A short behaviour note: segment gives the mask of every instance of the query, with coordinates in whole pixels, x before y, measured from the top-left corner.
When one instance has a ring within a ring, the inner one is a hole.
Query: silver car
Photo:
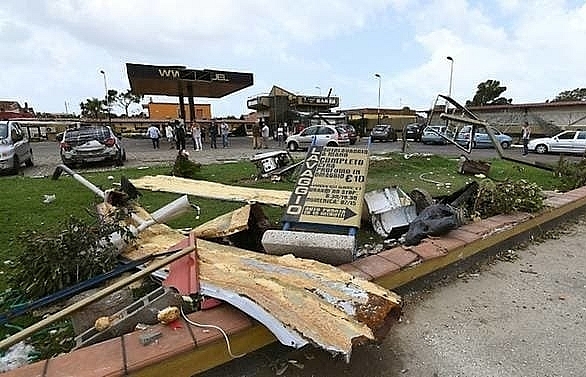
[[[347,131],[342,126],[322,125],[315,125],[306,128],[302,131],[296,134],[290,136],[286,139],[285,144],[290,151],[295,151],[299,149],[308,149],[311,145],[322,146],[348,146],[350,143]]]
[[[76,164],[81,164],[105,161],[109,161],[121,166],[126,159],[126,151],[121,141],[115,134],[109,126],[103,125],[78,125],[77,127],[68,129],[64,132],[60,146],[60,155],[62,160],[65,165],[72,166]]]
[[[2,121],[0,124],[0,171],[8,171],[16,174],[23,163],[28,167],[33,166],[33,153],[27,135],[17,121]]]
[[[528,149],[537,153],[542,154],[550,152],[556,152],[580,154],[584,154],[586,151],[586,131],[564,131],[552,137],[534,139],[529,141],[528,145]]]

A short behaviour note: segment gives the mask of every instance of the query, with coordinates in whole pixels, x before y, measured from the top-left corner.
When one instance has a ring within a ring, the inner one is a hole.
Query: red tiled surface
[[[214,325],[220,327],[229,335],[240,331],[252,326],[252,321],[247,315],[230,305],[221,305],[211,309],[191,313],[187,316],[190,320],[198,323]],[[222,335],[219,331],[212,329],[208,329],[192,326],[191,329],[195,337],[197,345],[200,346],[218,339],[223,339]]]
[[[435,245],[443,249],[446,253],[463,246],[467,243],[466,242],[453,236],[448,233],[440,238],[434,238],[430,241]]]
[[[403,268],[409,265],[415,261],[419,259],[419,256],[415,253],[400,246],[391,249],[383,251],[377,254],[377,255],[390,261],[394,263],[400,267]]]
[[[456,229],[449,232],[448,235],[451,237],[453,237],[463,241],[467,244],[478,240],[482,238],[479,234],[471,232],[464,228],[461,227]]]
[[[576,199],[569,197],[550,197],[545,200],[546,205],[557,208],[567,204],[570,203]]]
[[[361,278],[367,280],[371,280],[374,278],[373,277],[361,270],[353,266],[352,263],[341,265],[336,267],[356,277]]]
[[[447,250],[444,248],[433,243],[431,239],[425,239],[417,245],[408,247],[410,248],[408,249],[419,255],[423,260],[427,260],[445,255]]]
[[[118,337],[62,355],[48,361],[46,377],[105,377],[122,376],[124,373],[123,352],[122,351],[121,338]]]
[[[384,258],[377,255],[372,255],[352,262],[353,266],[363,271],[375,279],[389,274],[393,272],[397,272],[400,268],[400,266]]]
[[[462,229],[467,231],[473,233],[477,234],[482,237],[484,235],[490,233],[491,229],[487,224],[485,224],[481,221],[477,222],[463,225],[457,229]]]
[[[47,360],[43,360],[32,364],[26,365],[14,370],[9,372],[10,377],[43,377],[43,373]]]
[[[129,372],[135,371],[166,359],[172,356],[186,351],[195,348],[195,344],[189,329],[189,324],[182,320],[180,320],[168,325],[155,325],[146,330],[137,331],[124,335],[124,347],[126,355],[126,364]],[[140,343],[140,336],[145,334],[159,332],[161,332],[161,337],[155,341],[145,346]]]

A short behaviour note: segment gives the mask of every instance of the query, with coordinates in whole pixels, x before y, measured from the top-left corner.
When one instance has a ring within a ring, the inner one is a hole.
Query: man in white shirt
[[[229,143],[228,142],[229,131],[230,131],[229,127],[226,122],[222,122],[220,127],[220,131],[222,139],[223,147],[224,148],[228,147]]]
[[[268,125],[265,123],[261,130],[261,132],[263,148],[266,149],[268,148],[268,143],[269,135],[270,131]]]
[[[159,140],[161,136],[161,134],[158,127],[153,124],[151,124],[151,125],[147,130],[147,136],[151,139],[153,146],[154,149],[159,149]]]

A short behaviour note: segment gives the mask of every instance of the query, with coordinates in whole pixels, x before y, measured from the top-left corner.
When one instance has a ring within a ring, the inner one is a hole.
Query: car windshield
[[[8,136],[8,123],[4,122],[5,123],[0,123],[0,139],[6,139]]]
[[[102,142],[111,137],[110,133],[107,127],[84,127],[77,129],[67,130],[65,133],[64,140],[65,142],[78,141],[84,141],[97,140]]]
[[[379,126],[375,126],[374,129],[374,130],[379,131],[385,131],[387,128],[387,126],[381,125],[377,125]]]

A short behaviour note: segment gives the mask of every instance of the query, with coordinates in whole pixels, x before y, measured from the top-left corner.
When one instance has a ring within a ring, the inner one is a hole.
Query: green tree
[[[89,98],[84,102],[80,103],[81,115],[82,117],[86,117],[96,119],[101,118],[105,118],[107,113],[106,101],[95,98]]]
[[[489,80],[479,84],[477,87],[477,91],[472,100],[466,101],[466,106],[486,106],[495,105],[510,104],[513,100],[501,96],[502,93],[506,91],[507,87],[500,85],[500,81],[496,80]]]
[[[125,114],[128,118],[129,114],[129,109],[132,104],[139,104],[144,96],[137,95],[133,93],[129,89],[124,92],[119,92],[116,90],[108,90],[108,103],[124,111]]]
[[[577,89],[564,91],[559,93],[551,102],[556,102],[579,101],[586,101],[586,88],[575,88]]]

